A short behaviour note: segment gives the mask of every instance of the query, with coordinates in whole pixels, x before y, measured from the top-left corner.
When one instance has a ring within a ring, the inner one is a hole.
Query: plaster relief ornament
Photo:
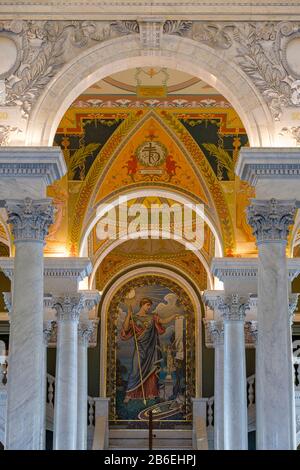
[[[300,80],[297,80],[292,83],[291,88],[292,91],[291,98],[292,103],[296,106],[300,106]]]

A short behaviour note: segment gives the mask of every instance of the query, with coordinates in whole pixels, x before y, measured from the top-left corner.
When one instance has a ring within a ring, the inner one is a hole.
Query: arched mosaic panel
[[[193,305],[187,293],[176,283],[161,276],[151,275],[144,275],[131,280],[122,286],[113,297],[108,308],[107,323],[107,395],[110,399],[110,424],[120,424],[131,427],[143,427],[148,423],[150,409],[152,411],[154,421],[162,426],[172,427],[178,423],[188,423],[191,419],[191,398],[195,396],[195,314]]]

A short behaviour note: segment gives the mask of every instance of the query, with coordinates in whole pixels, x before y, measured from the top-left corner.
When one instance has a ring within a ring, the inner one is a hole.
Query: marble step
[[[153,430],[153,450],[167,449],[168,450],[188,450],[192,449],[192,430],[188,430]],[[148,430],[110,429],[110,449],[125,449],[129,450],[140,449],[149,449],[149,435]]]

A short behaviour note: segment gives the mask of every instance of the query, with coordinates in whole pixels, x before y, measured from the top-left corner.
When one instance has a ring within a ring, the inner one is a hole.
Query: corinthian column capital
[[[245,298],[242,297],[237,294],[231,294],[230,296],[222,297],[220,296],[218,299],[218,308],[225,322],[226,321],[241,321],[245,319],[246,314],[246,310],[249,310],[249,305]]]
[[[207,328],[212,340],[214,347],[221,346],[224,344],[224,325],[223,321],[220,321],[211,320],[207,321]]]
[[[247,222],[252,226],[254,235],[258,244],[265,242],[279,241],[286,243],[289,231],[289,226],[293,224],[296,208],[296,200],[286,200],[288,201],[274,199],[268,200],[262,200],[252,199],[250,205],[247,210]]]
[[[93,334],[94,328],[94,322],[91,320],[87,320],[89,321],[80,322],[78,326],[78,340],[80,345],[88,347],[88,345]]]
[[[70,321],[79,321],[79,317],[81,312],[84,307],[84,296],[80,294],[76,294],[72,295],[64,295],[53,298],[53,307],[57,313],[57,322]]]
[[[12,225],[12,230],[15,242],[24,241],[35,241],[44,243],[45,236],[47,235],[49,226],[54,222],[54,209],[52,205],[52,199],[48,198],[44,199],[36,200],[27,197],[23,200],[7,200],[6,207],[8,214],[8,223]]]

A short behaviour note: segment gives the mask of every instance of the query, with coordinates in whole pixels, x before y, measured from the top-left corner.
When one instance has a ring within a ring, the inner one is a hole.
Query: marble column
[[[237,294],[233,294],[227,297],[220,297],[218,308],[222,313],[224,324],[224,424],[224,450],[247,450],[248,446],[247,404],[246,375],[245,352],[244,321],[248,306],[245,300]]]
[[[14,286],[12,312],[10,324],[10,347],[8,385],[7,408],[6,449],[31,450],[40,449],[41,443],[40,433],[44,417],[40,403],[44,400],[42,381],[43,359],[43,299],[44,295],[43,280],[43,271],[44,267],[43,254],[44,239],[49,225],[53,223],[53,207],[50,199],[33,200],[29,197],[22,200],[6,200],[6,207],[8,214],[8,221],[11,225],[15,244],[14,277]]]
[[[53,307],[57,312],[57,342],[56,375],[55,405],[54,416],[54,433],[53,448],[56,450],[76,450],[77,438],[77,385],[78,363],[78,328],[79,318],[83,305],[83,296],[77,293],[73,295],[66,295],[54,298]]]
[[[52,320],[48,320],[44,321],[43,328],[43,338],[44,342],[43,359],[42,381],[43,393],[43,400],[41,403],[42,411],[44,418],[41,428],[41,444],[40,448],[45,450],[46,446],[46,412],[47,390],[47,352],[49,341],[51,337],[52,329]]]
[[[258,324],[256,362],[256,448],[260,450],[269,450],[276,449],[289,450],[296,448],[295,407],[292,354],[291,329],[288,308],[288,273],[286,255],[288,228],[293,222],[296,208],[295,201],[265,200],[253,199],[248,210],[248,223],[253,227],[258,247],[258,295],[257,318]]]
[[[208,323],[208,330],[210,333],[214,347],[214,450],[224,450],[224,412],[223,414],[224,406],[224,328],[223,321],[210,320]]]
[[[88,349],[89,341],[93,332],[94,326],[93,321],[89,321],[79,322],[78,335],[78,401],[77,424],[77,450],[86,450],[87,446],[87,415],[88,385]]]

